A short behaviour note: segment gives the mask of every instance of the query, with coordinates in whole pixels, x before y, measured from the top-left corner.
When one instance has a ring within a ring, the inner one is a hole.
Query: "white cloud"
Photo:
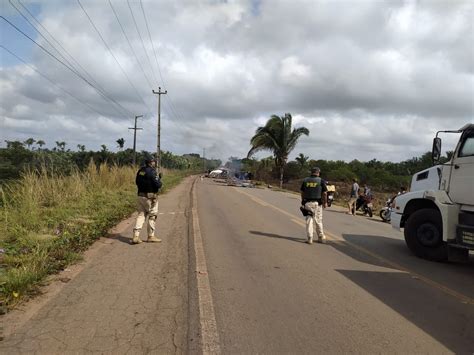
[[[77,67],[81,75],[124,107],[128,112],[104,99],[99,93],[35,46],[26,60],[60,87],[88,105],[82,104],[45,80],[32,69],[20,63],[15,66],[3,66],[0,73],[0,120],[2,140],[43,139],[52,147],[55,141],[67,141],[69,149],[84,143],[88,149],[99,149],[102,143],[113,149],[118,138],[125,137],[126,145],[131,147],[133,116],[143,114],[145,118],[139,121],[144,130],[138,133],[138,149],[154,150],[156,146],[156,96],[150,92],[159,86],[168,90],[168,95],[162,97],[162,147],[180,154],[207,150],[206,155],[225,159],[230,156],[245,156],[249,148],[249,141],[258,126],[263,126],[271,114],[293,113],[295,125],[309,127],[310,137],[303,137],[295,152],[327,159],[393,160],[397,161],[421,154],[430,149],[432,136],[437,129],[458,128],[472,119],[474,111],[474,27],[473,23],[474,5],[469,1],[443,2],[421,1],[389,2],[359,2],[355,7],[339,1],[261,1],[257,11],[249,1],[177,1],[143,2],[159,64],[158,70],[139,2],[130,2],[145,46],[144,50],[126,2],[112,1],[138,60],[131,51],[108,3],[82,0],[84,6],[138,91],[138,96],[76,2],[46,1],[41,3],[39,19],[72,56],[63,54],[73,66],[76,60],[88,73]],[[18,34],[3,43],[14,52],[17,44],[27,41]],[[3,12],[22,28],[27,26],[15,12]],[[37,36],[38,42],[50,49],[45,40]],[[2,58],[10,55],[0,49]]]
[[[295,56],[291,56],[281,60],[281,65],[279,74],[281,80],[284,84],[288,84],[294,86],[299,86],[307,81],[311,75],[311,70],[309,66],[301,63],[299,59]]]

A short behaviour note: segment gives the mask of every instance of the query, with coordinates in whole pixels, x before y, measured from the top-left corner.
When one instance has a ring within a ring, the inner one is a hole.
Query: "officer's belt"
[[[139,191],[138,196],[143,197],[145,197],[151,199],[155,199],[157,198],[157,194],[155,193],[146,193],[140,192]]]

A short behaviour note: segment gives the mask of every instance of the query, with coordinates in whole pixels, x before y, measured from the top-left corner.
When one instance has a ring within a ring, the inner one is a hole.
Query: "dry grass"
[[[135,168],[101,165],[98,169],[92,162],[85,172],[76,171],[67,176],[57,175],[45,169],[38,171],[27,171],[19,180],[0,186],[0,306],[12,306],[25,296],[31,295],[45,276],[60,270],[81,257],[81,252],[116,223],[134,211],[136,198]],[[163,181],[166,190],[177,184],[187,174],[183,172],[165,172]]]

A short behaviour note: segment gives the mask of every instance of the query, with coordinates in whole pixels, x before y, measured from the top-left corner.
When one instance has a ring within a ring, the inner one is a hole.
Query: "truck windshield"
[[[474,156],[474,134],[471,134],[463,143],[459,152],[458,156],[461,157]]]

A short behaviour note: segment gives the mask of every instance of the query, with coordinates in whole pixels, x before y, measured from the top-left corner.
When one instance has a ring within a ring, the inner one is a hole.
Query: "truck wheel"
[[[443,240],[441,216],[439,210],[429,209],[421,209],[410,215],[406,223],[404,233],[406,244],[413,253],[419,257],[435,261],[445,261],[448,257],[448,250],[447,245]]]

